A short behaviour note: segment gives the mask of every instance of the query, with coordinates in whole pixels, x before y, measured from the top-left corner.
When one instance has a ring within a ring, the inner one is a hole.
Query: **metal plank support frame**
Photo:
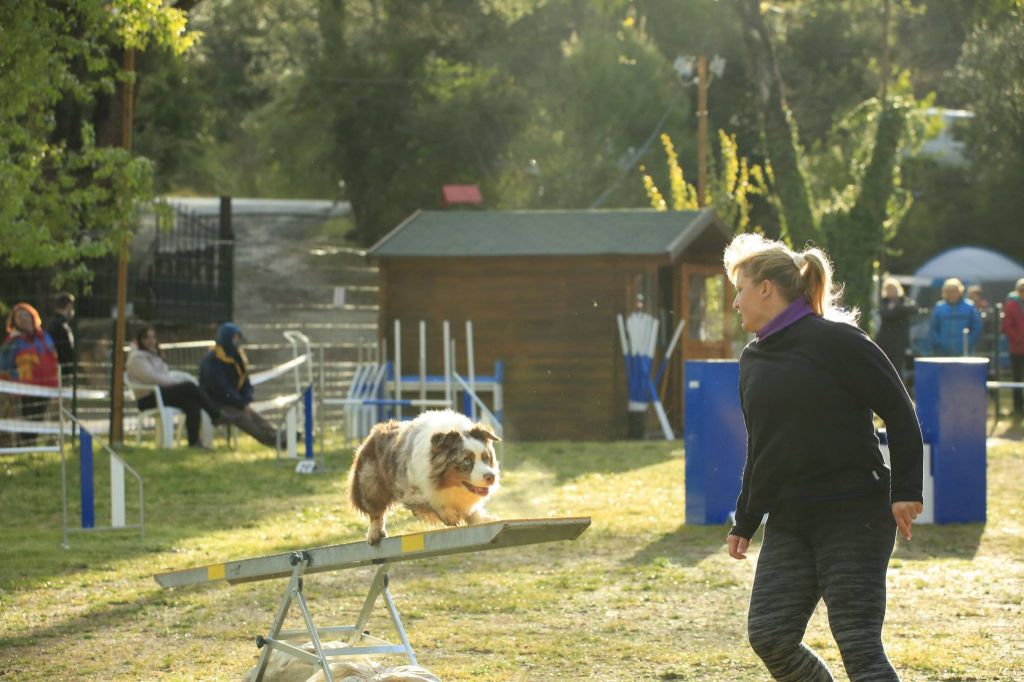
[[[355,624],[350,626],[316,627],[303,592],[304,573],[312,558],[308,551],[293,552],[290,558],[293,567],[292,574],[267,636],[257,636],[255,645],[262,650],[256,671],[255,682],[261,682],[268,666],[271,651],[277,651],[321,667],[327,682],[334,681],[330,668],[330,658],[390,654],[405,654],[413,666],[417,661],[398,612],[388,588],[389,580],[385,564],[379,564]],[[382,596],[401,644],[393,644],[370,635],[365,628],[377,600]],[[306,628],[282,630],[282,626],[293,602],[298,605]],[[324,649],[320,634],[349,634],[346,647]],[[309,637],[315,650],[315,655],[284,641]],[[373,646],[359,645],[363,641],[371,642]]]
[[[261,650],[256,679],[261,681],[269,664],[270,650],[274,650],[319,667],[330,681],[329,659],[354,656],[403,655],[414,665],[417,660],[388,587],[387,566],[392,563],[550,542],[574,540],[591,525],[590,517],[535,519],[508,519],[384,538],[378,545],[372,546],[363,541],[319,547],[160,573],[153,577],[164,589],[221,581],[231,584],[271,579],[288,579],[288,585],[267,636],[256,639]],[[355,624],[350,626],[316,627],[303,594],[303,580],[306,575],[358,567],[377,567]],[[400,643],[393,643],[370,635],[365,629],[379,597],[383,599]],[[281,630],[283,623],[293,603],[297,603],[304,622],[304,628]],[[325,649],[320,638],[329,634],[346,645]],[[287,642],[296,639],[312,639],[312,650],[305,650]]]

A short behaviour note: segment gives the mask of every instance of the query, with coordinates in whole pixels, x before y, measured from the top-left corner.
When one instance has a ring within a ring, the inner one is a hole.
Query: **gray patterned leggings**
[[[874,493],[867,497],[821,502],[786,503],[769,515],[755,576],[748,616],[748,635],[751,646],[778,682],[824,682],[834,680],[826,664],[801,640],[819,599],[825,600],[829,623],[851,682],[899,682],[899,678],[884,652],[881,636],[886,604],[886,571],[893,546],[896,528],[887,497]]]

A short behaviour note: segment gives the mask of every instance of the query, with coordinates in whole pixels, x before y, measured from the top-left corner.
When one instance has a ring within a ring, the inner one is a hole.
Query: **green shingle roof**
[[[615,210],[507,211],[417,211],[368,250],[370,257],[479,257],[543,255],[667,255],[673,259],[689,244],[707,229],[720,230],[725,237],[730,237],[728,229],[709,209],[701,211],[662,212],[646,209]]]

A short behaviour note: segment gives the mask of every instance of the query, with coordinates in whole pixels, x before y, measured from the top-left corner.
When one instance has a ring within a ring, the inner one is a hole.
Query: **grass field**
[[[723,551],[726,528],[683,526],[684,454],[677,443],[508,443],[503,457],[504,485],[490,511],[505,518],[591,515],[594,524],[579,540],[396,564],[391,571],[391,589],[421,663],[445,680],[768,680],[745,640],[745,611],[755,563],[730,560]],[[352,454],[339,446],[327,453],[331,474],[300,477],[246,438],[238,452],[125,448],[125,458],[146,480],[146,537],[128,531],[71,535],[71,550],[61,549],[59,459],[51,455],[0,456],[0,679],[18,680],[239,680],[257,659],[254,637],[267,631],[286,581],[160,589],[153,573],[307,547],[361,540],[366,526],[347,508],[344,477]],[[900,542],[891,562],[886,643],[904,680],[1024,680],[1024,445],[1004,440],[989,449],[989,522],[985,525],[916,527],[913,543]],[[352,623],[372,572],[370,568],[310,575],[304,589],[318,625]],[[818,608],[806,637],[845,681],[822,606]],[[401,510],[390,520],[391,535],[426,528]],[[382,608],[369,623],[375,634],[390,631]],[[100,471],[96,490],[107,484]]]

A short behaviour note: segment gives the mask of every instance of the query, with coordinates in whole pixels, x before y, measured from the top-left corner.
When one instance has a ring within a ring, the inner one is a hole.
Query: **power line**
[[[634,154],[627,164],[623,167],[618,176],[590,206],[590,209],[599,208],[625,177],[636,165],[662,130],[669,116],[679,102],[683,94],[680,89],[676,94],[644,143]]]

